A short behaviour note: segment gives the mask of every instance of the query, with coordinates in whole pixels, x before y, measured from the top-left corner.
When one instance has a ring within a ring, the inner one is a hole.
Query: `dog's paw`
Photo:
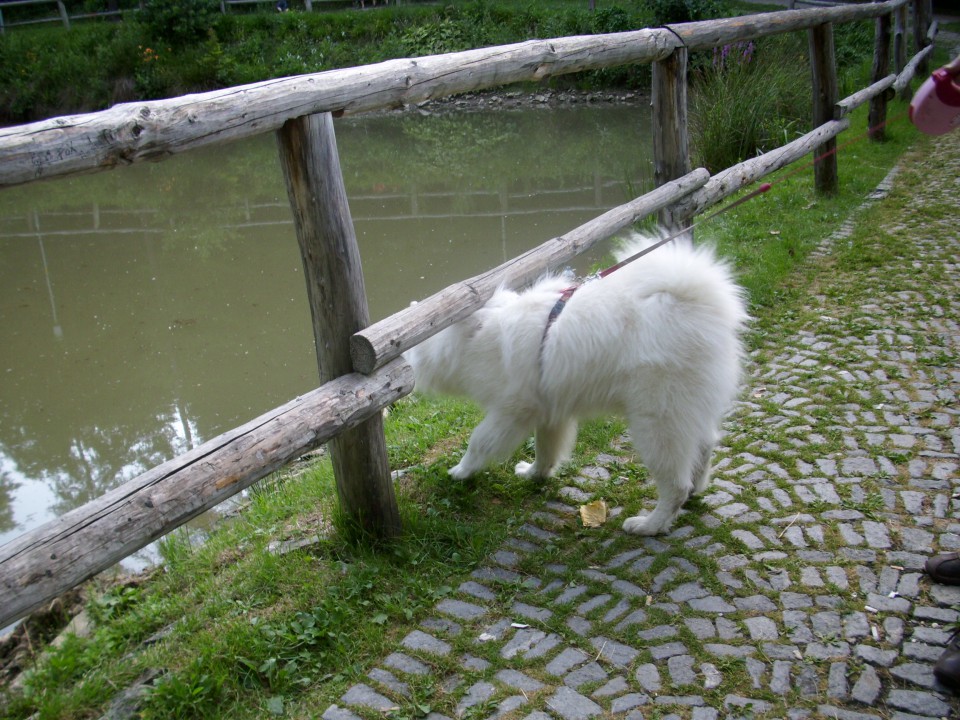
[[[662,529],[659,524],[649,522],[649,516],[633,516],[625,520],[622,527],[625,533],[644,536],[651,536],[660,533]]]
[[[538,476],[535,464],[524,461],[516,463],[515,470],[515,474],[520,477],[529,479],[530,478]]]
[[[469,478],[473,473],[461,462],[448,470],[448,475],[453,478],[459,480],[463,480]]]

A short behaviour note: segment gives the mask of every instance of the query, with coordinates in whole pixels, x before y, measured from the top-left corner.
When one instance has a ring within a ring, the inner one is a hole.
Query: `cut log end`
[[[369,375],[375,371],[378,365],[378,361],[377,352],[370,339],[359,333],[350,336],[350,355],[354,371],[365,375]]]

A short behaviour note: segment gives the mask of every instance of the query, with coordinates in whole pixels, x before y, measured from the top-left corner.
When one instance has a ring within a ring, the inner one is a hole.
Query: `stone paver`
[[[929,553],[960,548],[960,241],[955,201],[960,187],[960,151],[953,149],[929,172],[954,180],[928,186],[895,226],[876,229],[902,237],[902,257],[867,271],[867,294],[850,297],[825,274],[811,298],[810,320],[753,352],[741,403],[729,420],[715,458],[714,482],[665,537],[639,538],[622,535],[617,521],[593,535],[579,527],[577,505],[624,475],[629,443],[619,443],[570,480],[577,488],[555,489],[553,496],[448,599],[322,714],[328,720],[368,717],[407,705],[416,687],[418,702],[450,717],[584,720],[591,717],[664,718],[699,720],[745,717],[860,720],[960,718],[960,701],[935,682],[931,669],[949,638],[948,625],[959,618],[960,589],[932,585],[921,570]],[[827,262],[845,234],[825,240],[812,262]],[[423,676],[439,672],[434,698],[422,698]],[[524,574],[529,566],[545,568],[538,578]]]

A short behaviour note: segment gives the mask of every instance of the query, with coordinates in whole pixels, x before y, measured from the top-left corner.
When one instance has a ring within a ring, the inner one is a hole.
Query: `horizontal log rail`
[[[679,40],[667,30],[641,30],[618,34],[529,41],[512,45],[413,59],[399,59],[358,67],[273,80],[170,99],[118,105],[102,112],[61,117],[0,130],[0,187],[63,175],[101,170],[145,160],[158,160],[180,152],[277,130],[289,119],[328,111],[337,116],[408,105],[437,97],[619,64],[651,62],[670,53]]]
[[[847,97],[837,102],[834,111],[834,119],[841,119],[857,108],[893,87],[897,79],[896,75],[891,74],[863,89],[854,93]]]
[[[613,34],[528,41],[510,45],[411,59],[398,59],[370,65],[273,80],[164,100],[122,104],[101,112],[60,117],[0,130],[0,188],[52,177],[96,171],[147,160],[159,160],[184,151],[277,130],[289,119],[315,113],[330,112],[337,116],[408,105],[443,96],[592,69],[663,60],[679,47],[705,49],[733,42],[811,27],[827,22],[846,22],[877,17],[889,13],[909,0],[890,0],[883,2],[823,9],[792,10],[711,21],[694,22]]]
[[[934,45],[928,45],[914,56],[907,64],[904,69],[897,77],[893,86],[895,91],[899,93],[906,87],[916,74],[918,69],[929,57],[932,53],[934,49]]]
[[[716,174],[699,190],[691,194],[689,198],[681,202],[682,210],[692,214],[696,214],[744,188],[769,174],[781,169],[810,153],[817,147],[849,127],[849,120],[845,118],[826,123],[797,139],[762,155],[740,163]]]
[[[153,468],[96,499],[11,541],[0,548],[0,628],[5,626],[107,568],[170,531],[344,431],[358,425],[414,389],[412,369],[401,359],[371,377],[349,374],[328,383],[233,430],[212,439],[185,454]]]
[[[706,183],[710,174],[704,169],[698,169],[677,180],[669,182],[647,194],[602,214],[564,235],[553,239],[485,273],[452,285],[432,296],[354,334],[349,343],[355,371],[369,373],[429,337],[478,309],[500,285],[515,287],[533,281],[548,269],[562,265],[591,247],[649,215],[667,207]]]
[[[827,8],[817,8],[790,10],[670,25],[666,26],[681,40],[683,46],[692,51],[709,49],[741,41],[794,31],[805,30],[827,23],[844,23],[875,18],[887,15],[908,2],[908,0],[891,0],[887,2],[851,4]]]

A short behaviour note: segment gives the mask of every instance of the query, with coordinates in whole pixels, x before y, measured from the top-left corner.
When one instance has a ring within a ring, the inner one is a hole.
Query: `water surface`
[[[0,193],[0,544],[99,495],[138,474],[317,386],[318,380],[303,274],[273,135],[268,135],[222,147],[188,153],[158,164],[142,164],[93,175],[43,182]],[[337,120],[335,128],[364,268],[371,315],[375,321],[464,277],[478,274],[643,192],[651,175],[648,107],[641,104],[433,115],[403,114]]]

